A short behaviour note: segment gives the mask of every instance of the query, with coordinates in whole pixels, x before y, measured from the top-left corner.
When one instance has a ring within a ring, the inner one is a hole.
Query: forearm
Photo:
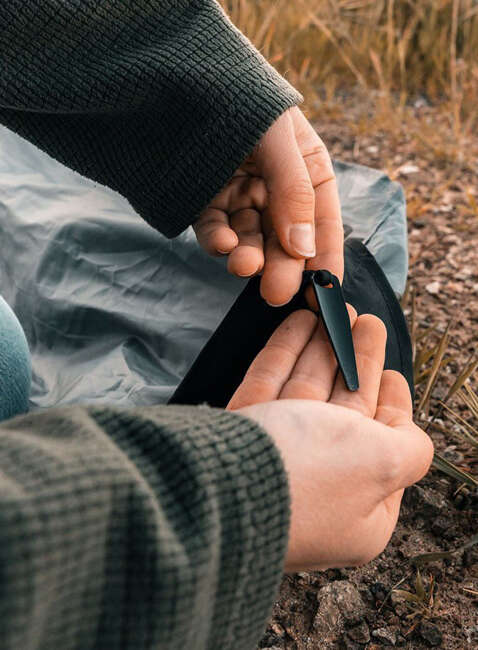
[[[231,413],[196,407],[151,407],[133,411],[114,408],[77,406],[36,413],[5,422],[0,429],[0,549],[2,556],[1,627],[2,649],[47,650],[53,648],[126,650],[176,648],[250,650],[258,640],[269,615],[278,586],[286,549],[289,514],[287,480],[277,451],[265,433],[251,421]]]
[[[142,217],[168,236],[174,236],[194,221],[278,115],[301,99],[228,20],[215,0],[151,0],[147,3],[136,0],[20,0],[2,5],[0,12],[2,74],[0,80],[0,121],[75,170],[122,193]]]

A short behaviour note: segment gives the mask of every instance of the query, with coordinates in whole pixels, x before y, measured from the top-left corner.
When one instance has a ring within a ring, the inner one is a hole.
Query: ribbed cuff
[[[175,565],[174,579],[168,581],[163,568],[155,596],[159,602],[176,600],[174,607],[189,617],[187,627],[194,626],[196,631],[196,647],[219,648],[223,650],[251,650],[259,641],[269,619],[279,588],[286,556],[290,518],[290,503],[287,477],[280,454],[269,435],[256,422],[239,414],[205,406],[168,406],[119,411],[89,406],[88,411],[137,467],[142,469],[151,489],[159,489],[158,497],[163,513],[175,533],[177,545],[162,550],[160,541],[157,551],[162,558],[157,566]],[[190,559],[187,563],[171,560],[178,550]],[[181,647],[176,632],[173,647]]]
[[[187,44],[188,69],[181,69],[181,83],[168,99],[170,108],[181,121],[180,129],[171,115],[171,139],[168,148],[169,159],[166,172],[161,167],[147,175],[157,180],[153,185],[145,186],[140,175],[133,195],[128,197],[133,206],[144,219],[168,237],[175,237],[198,218],[201,212],[226,184],[263,135],[278,117],[289,108],[300,103],[304,99],[265,59],[232,23],[213,0],[201,2],[203,16],[197,19],[191,42]]]

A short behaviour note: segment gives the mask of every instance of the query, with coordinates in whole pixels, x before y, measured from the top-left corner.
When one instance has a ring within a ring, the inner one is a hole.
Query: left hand
[[[361,387],[355,392],[348,391],[340,373],[323,324],[312,312],[303,310],[292,313],[276,330],[253,362],[227,407],[259,423],[271,437],[281,454],[288,477],[291,502],[291,519],[285,571],[320,570],[332,567],[356,566],[368,562],[385,548],[397,522],[403,490],[425,475],[433,459],[433,446],[429,437],[413,423],[410,391],[404,377],[396,371],[384,370],[386,328],[379,319],[370,315],[357,316],[355,310],[348,306]]]
[[[243,162],[228,184],[211,202],[193,226],[201,246],[212,255],[228,255],[228,271],[239,276],[248,277],[262,272],[261,295],[270,305],[279,306],[288,302],[298,290],[304,269],[328,269],[342,280],[343,272],[343,232],[336,180],[330,157],[326,147],[300,109],[295,106],[282,114],[263,136],[251,155]]]

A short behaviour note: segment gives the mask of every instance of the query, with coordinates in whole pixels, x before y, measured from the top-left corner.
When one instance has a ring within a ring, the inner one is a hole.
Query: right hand
[[[360,385],[358,392],[348,392],[337,366],[323,327],[311,311],[297,311],[284,321],[255,360],[228,406],[259,423],[269,434],[280,451],[288,475],[291,498],[291,521],[285,570],[289,572],[361,565],[370,561],[386,547],[396,524],[404,488],[421,479],[429,469],[433,456],[433,446],[429,437],[413,423],[411,398],[406,380],[397,371],[383,371],[386,331],[380,320],[368,315],[358,317],[349,306]]]

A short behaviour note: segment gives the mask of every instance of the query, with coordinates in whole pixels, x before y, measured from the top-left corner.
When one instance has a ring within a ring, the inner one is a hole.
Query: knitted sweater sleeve
[[[0,122],[76,171],[123,194],[142,218],[169,237],[174,237],[192,223],[217,192],[221,189],[263,134],[282,112],[302,99],[298,93],[272,68],[250,42],[234,27],[215,0],[9,0],[0,6]]]
[[[254,650],[266,623],[280,579],[287,541],[289,502],[286,476],[277,450],[262,428],[240,415],[203,407],[152,407],[130,410],[104,406],[72,406],[26,415],[2,423],[0,430],[0,547],[1,559],[0,620],[0,647],[6,650],[166,650]]]

